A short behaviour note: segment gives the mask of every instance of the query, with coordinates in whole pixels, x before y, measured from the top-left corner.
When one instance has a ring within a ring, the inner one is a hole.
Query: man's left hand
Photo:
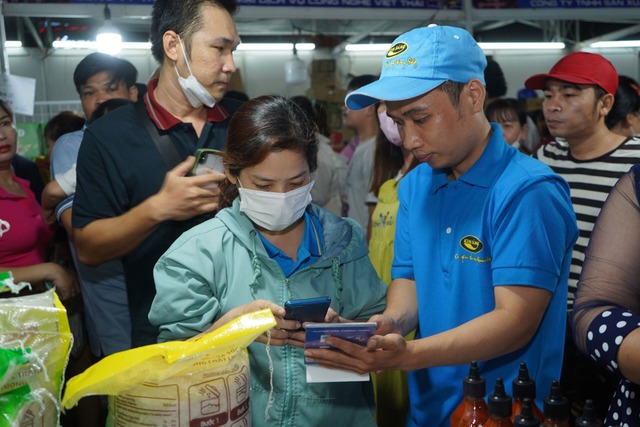
[[[377,335],[370,338],[366,347],[335,337],[328,337],[326,342],[336,349],[305,349],[305,359],[327,367],[346,369],[361,374],[373,371],[378,372],[388,369],[403,369],[402,361],[406,359],[409,349],[407,344],[402,336],[398,334],[389,334],[385,336]]]

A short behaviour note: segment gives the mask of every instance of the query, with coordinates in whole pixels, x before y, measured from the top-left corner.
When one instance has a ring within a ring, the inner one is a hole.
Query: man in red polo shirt
[[[219,190],[208,185],[225,179],[223,174],[214,173],[202,176],[187,176],[194,160],[191,156],[198,148],[224,148],[229,118],[240,104],[233,100],[221,100],[233,73],[237,69],[231,56],[240,41],[232,16],[237,8],[235,0],[168,0],[156,2],[153,7],[151,29],[152,54],[160,64],[159,77],[148,82],[148,93],[143,97],[144,107],[131,105],[119,108],[87,128],[77,162],[77,186],[73,215],[74,237],[80,261],[86,264],[95,265],[117,258],[122,258],[127,286],[132,326],[132,347],[156,343],[157,329],[149,323],[147,316],[155,291],[153,268],[158,258],[182,232],[217,209]]]

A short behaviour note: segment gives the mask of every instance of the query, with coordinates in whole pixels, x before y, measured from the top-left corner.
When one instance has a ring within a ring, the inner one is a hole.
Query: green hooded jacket
[[[160,327],[159,341],[186,339],[207,330],[222,315],[234,308],[257,299],[266,299],[283,306],[286,300],[329,295],[332,299],[331,306],[340,316],[355,320],[364,320],[384,310],[387,286],[379,278],[369,260],[366,242],[361,227],[352,220],[340,218],[312,203],[306,211],[318,218],[323,228],[323,253],[317,261],[286,278],[277,263],[269,257],[253,225],[246,215],[239,211],[239,200],[235,199],[233,206],[222,210],[215,217],[185,232],[156,263],[154,274],[157,292],[149,316],[151,323]],[[375,409],[371,382],[321,383],[307,384],[303,350],[292,346],[271,346],[268,354],[265,344],[254,342],[249,347],[251,378],[250,406],[253,426],[375,426],[374,415]],[[269,364],[269,355],[273,365],[272,388]],[[272,395],[271,405],[268,409],[270,391]]]

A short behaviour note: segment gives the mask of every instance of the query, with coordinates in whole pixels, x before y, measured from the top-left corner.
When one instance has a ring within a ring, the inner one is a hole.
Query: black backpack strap
[[[181,162],[181,160],[170,138],[167,134],[161,134],[156,127],[149,116],[144,101],[141,100],[135,103],[135,107],[139,116],[147,131],[147,132],[155,144],[168,169],[171,169]]]

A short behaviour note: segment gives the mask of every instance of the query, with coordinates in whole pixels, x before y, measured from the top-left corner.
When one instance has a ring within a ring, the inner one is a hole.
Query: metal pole
[[[9,66],[8,55],[5,45],[6,40],[6,36],[4,16],[4,4],[3,0],[0,0],[0,54],[0,74],[10,74]]]

